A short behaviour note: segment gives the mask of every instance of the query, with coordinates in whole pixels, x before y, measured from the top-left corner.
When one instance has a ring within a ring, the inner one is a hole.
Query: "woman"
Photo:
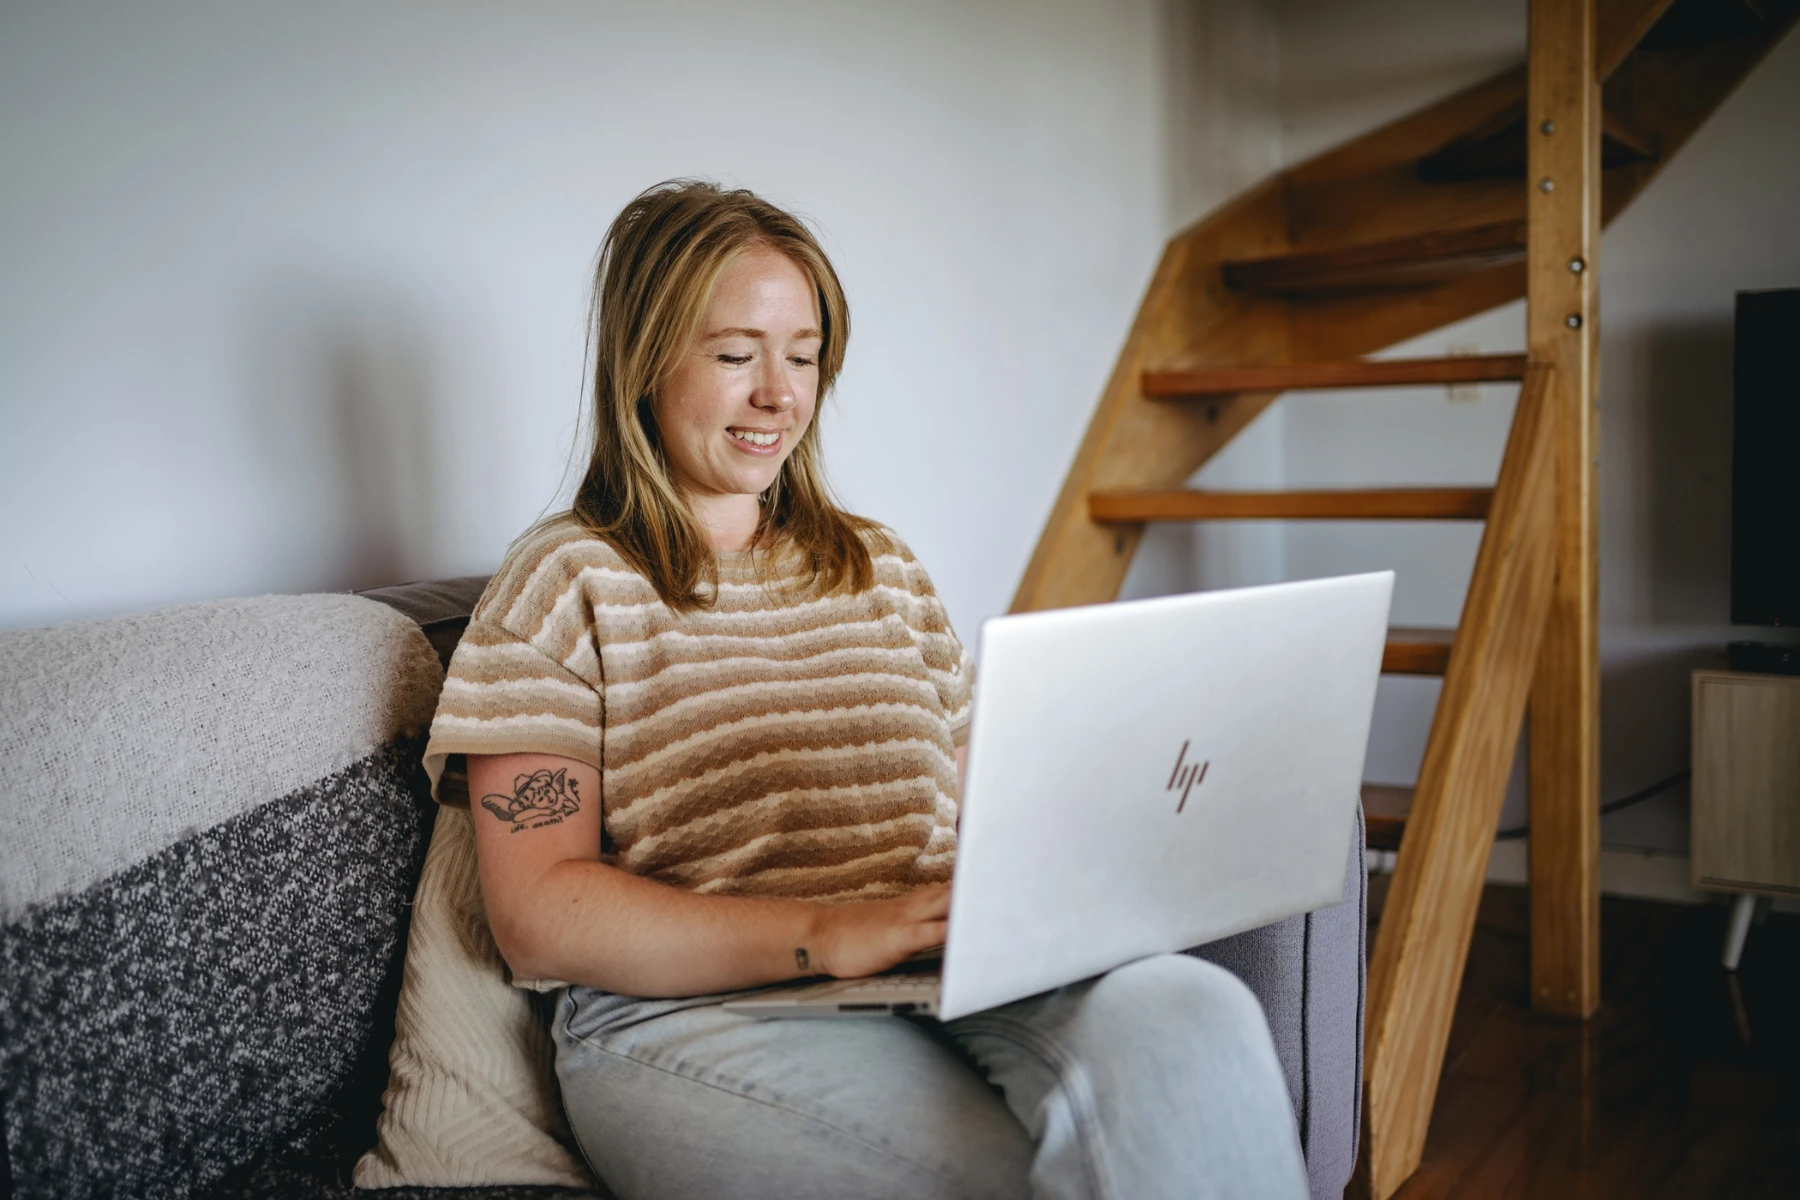
[[[848,331],[846,299],[825,254],[800,221],[749,193],[678,180],[639,195],[608,231],[596,277],[594,451],[570,512],[542,522],[516,544],[485,594],[452,663],[426,757],[435,782],[449,754],[467,755],[481,887],[493,935],[516,979],[561,982],[553,1028],[564,1108],[593,1170],[624,1200],[642,1197],[1300,1196],[1305,1190],[1292,1113],[1263,1016],[1250,993],[1224,970],[1182,955],[1146,960],[1085,983],[941,1025],[892,1019],[760,1022],[722,1012],[721,999],[800,977],[873,975],[944,939],[972,668],[921,565],[891,531],[837,509],[825,488],[814,410],[842,367]],[[895,421],[908,452],[925,453],[946,431],[911,428]]]

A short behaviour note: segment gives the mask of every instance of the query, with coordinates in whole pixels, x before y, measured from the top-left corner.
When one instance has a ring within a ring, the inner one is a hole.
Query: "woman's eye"
[[[796,356],[791,359],[795,366],[804,367],[809,367],[815,365],[816,360],[814,358],[805,356]]]
[[[742,365],[751,361],[751,355],[738,355],[722,354],[718,356],[720,361],[735,365]]]

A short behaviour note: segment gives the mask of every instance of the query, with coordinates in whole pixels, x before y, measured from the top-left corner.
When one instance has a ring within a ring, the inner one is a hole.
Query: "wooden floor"
[[[1753,929],[1735,981],[1718,965],[1727,909],[1611,899],[1602,901],[1604,1007],[1586,1024],[1533,1015],[1528,1008],[1527,903],[1524,889],[1489,885],[1483,898],[1422,1166],[1397,1195],[1397,1200],[1508,1198],[1800,1198],[1800,917],[1775,915]],[[1371,879],[1371,923],[1377,922],[1385,878]]]

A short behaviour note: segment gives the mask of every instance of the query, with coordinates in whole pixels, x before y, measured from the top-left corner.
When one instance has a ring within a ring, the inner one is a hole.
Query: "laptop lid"
[[[1082,979],[1140,957],[1186,948],[1340,900],[1388,618],[1393,572],[1370,574],[999,617],[984,622],[939,1014],[946,1020]]]

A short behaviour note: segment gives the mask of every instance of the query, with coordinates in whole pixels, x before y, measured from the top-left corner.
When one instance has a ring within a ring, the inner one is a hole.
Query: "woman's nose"
[[[777,412],[784,412],[793,408],[797,401],[792,382],[780,361],[773,358],[765,358],[752,402],[758,407]]]

